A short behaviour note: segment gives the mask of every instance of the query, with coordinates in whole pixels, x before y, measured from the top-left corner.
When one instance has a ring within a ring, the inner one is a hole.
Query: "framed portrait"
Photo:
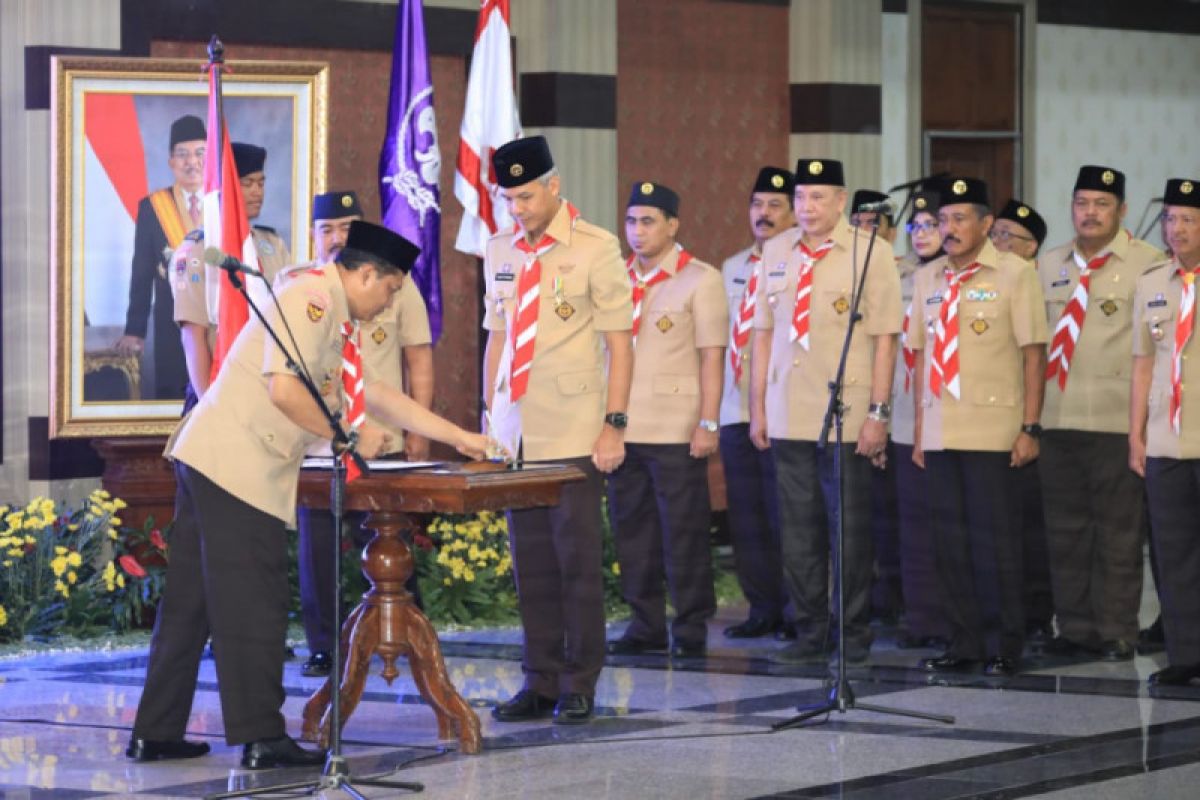
[[[51,436],[155,436],[170,432],[178,423],[188,379],[179,330],[174,321],[169,266],[171,250],[188,231],[199,227],[195,198],[202,199],[208,85],[202,60],[72,57],[52,59],[52,203]],[[328,64],[315,62],[229,61],[223,77],[223,113],[232,140],[266,148],[264,201],[250,225],[271,230],[286,247],[294,264],[310,259],[309,217],[312,195],[324,191],[328,116]]]

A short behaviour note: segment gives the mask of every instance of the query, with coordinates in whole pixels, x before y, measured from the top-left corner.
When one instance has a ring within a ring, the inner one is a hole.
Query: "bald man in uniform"
[[[1152,265],[1163,260],[1162,251],[1131,236],[1123,229],[1125,174],[1102,165],[1084,165],[1079,171],[1071,201],[1075,239],[1046,253],[1038,262],[1049,324],[1054,327],[1047,378],[1041,474],[1059,637],[1046,647],[1059,654],[1096,653],[1109,662],[1132,660],[1138,633],[1138,613],[1141,602],[1146,534],[1144,482],[1129,469],[1129,433],[1130,351],[1133,332],[1133,297],[1138,278]]]
[[[840,494],[832,470],[833,441],[818,442],[829,395],[828,383],[835,377],[853,302],[856,278],[867,269],[861,305],[862,322],[851,344],[842,398],[845,405],[845,440],[840,453],[843,470],[843,493],[846,660],[859,663],[868,657],[872,636],[869,626],[869,599],[872,573],[871,482],[872,463],[884,463],[890,394],[897,339],[903,320],[899,281],[890,244],[877,239],[869,265],[864,265],[869,235],[850,227],[843,216],[848,200],[841,161],[805,158],[797,161],[794,207],[799,226],[770,239],[763,248],[764,279],[755,304],[751,396],[751,438],[759,448],[774,450],[780,507],[781,539],[785,579],[796,613],[798,640],[772,655],[774,659],[786,664],[826,660],[833,648],[831,634],[834,624],[829,602],[830,552],[837,547],[834,508]]]
[[[281,710],[285,697],[282,676],[288,605],[286,528],[294,521],[300,464],[310,443],[332,437],[329,423],[261,322],[253,318],[239,335],[220,374],[168,443],[168,456],[178,462],[182,486],[171,538],[171,559],[151,645],[149,663],[127,756],[138,761],[202,756],[209,745],[183,739],[193,699],[202,648],[211,633],[226,743],[243,745],[242,766],[250,769],[321,764],[325,754],[303,749],[288,736]],[[286,319],[296,340],[290,359],[308,366],[314,381],[339,380],[350,342],[359,338],[357,322],[373,319],[392,299],[420,250],[385,228],[356,221],[338,261],[293,282],[265,314],[274,327]],[[479,458],[487,448],[487,437],[467,432],[415,404],[409,397],[379,381],[363,386],[366,407],[395,426],[414,428]],[[367,459],[387,448],[388,433],[369,422],[363,422],[350,446]]]
[[[634,366],[625,436],[626,458],[608,480],[608,503],[624,598],[633,616],[623,635],[607,644],[608,653],[623,654],[665,649],[667,644],[666,585],[676,614],[670,625],[670,654],[678,658],[706,655],[707,621],[716,610],[709,530],[711,516],[707,477],[707,458],[717,451],[724,351],[728,326],[727,305],[719,272],[678,245],[679,195],[661,183],[637,182],[630,191],[625,220],[626,239],[633,253],[627,261],[634,302]]]
[[[1195,379],[1195,360],[1188,357],[1200,353],[1195,334],[1197,276],[1200,272],[1200,179],[1173,178],[1164,189],[1163,233],[1174,256],[1151,267],[1138,279],[1133,312],[1133,365],[1129,438],[1130,468],[1144,477],[1150,512],[1151,533],[1158,560],[1159,593],[1169,666],[1150,675],[1149,683],[1161,686],[1183,686],[1200,677],[1200,539],[1197,522],[1200,517],[1200,392],[1187,390],[1187,384]]]
[[[633,362],[631,290],[615,236],[583,220],[577,209],[560,195],[560,178],[544,136],[509,141],[493,154],[493,174],[518,227],[490,238],[485,257],[485,328],[488,332],[483,383],[493,432],[500,442],[530,462],[553,461],[575,465],[587,480],[565,486],[557,507],[508,512],[509,532],[524,638],[523,657],[524,687],[512,698],[493,709],[494,718],[505,723],[553,716],[556,724],[586,724],[593,717],[595,686],[603,665],[605,645],[601,526],[602,475],[616,469],[625,458],[624,441]]]
[[[731,330],[720,411],[720,451],[726,487],[729,523],[737,578],[750,608],[746,619],[723,630],[728,638],[757,638],[774,633],[782,637],[795,636],[782,571],[774,458],[770,449],[760,450],[749,439],[749,400],[754,304],[761,275],[761,250],[767,239],[796,225],[792,204],[795,179],[790,171],[766,165],[760,169],[750,195],[749,218],[754,244],[725,260],[722,269],[731,321]]]
[[[1034,271],[1017,256],[999,253],[986,236],[993,221],[985,182],[969,178],[946,179],[938,215],[946,255],[926,266],[916,276],[907,341],[916,354],[914,462],[926,469],[934,534],[937,568],[945,597],[951,640],[945,654],[922,660],[920,666],[929,672],[963,672],[983,665],[986,676],[1009,677],[1018,671],[1025,635],[1022,601],[1021,494],[1018,468],[1037,458],[1047,333],[1042,294]]]

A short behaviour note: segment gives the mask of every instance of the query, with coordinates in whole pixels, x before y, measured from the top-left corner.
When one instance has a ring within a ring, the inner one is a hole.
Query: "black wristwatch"
[[[616,429],[621,430],[627,428],[628,419],[627,415],[622,412],[611,412],[604,415],[604,422]]]
[[[1029,424],[1022,424],[1020,431],[1036,439],[1040,439],[1044,428],[1038,423],[1033,423]]]

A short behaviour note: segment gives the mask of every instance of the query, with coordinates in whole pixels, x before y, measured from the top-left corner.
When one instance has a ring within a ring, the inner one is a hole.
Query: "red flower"
[[[132,555],[122,555],[118,560],[123,570],[128,574],[136,578],[143,578],[147,576],[147,572]]]
[[[156,528],[151,530],[149,537],[151,543],[160,551],[166,551],[167,545],[159,529]]]
[[[413,537],[413,544],[419,549],[425,552],[431,551],[434,547],[433,542],[428,536],[420,533],[415,533]]]

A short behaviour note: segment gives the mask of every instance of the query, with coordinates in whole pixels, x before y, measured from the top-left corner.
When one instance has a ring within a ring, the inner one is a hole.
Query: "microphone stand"
[[[425,787],[420,783],[383,780],[379,777],[353,779],[342,751],[341,712],[341,682],[342,638],[340,634],[333,639],[331,679],[334,683],[334,696],[331,705],[330,749],[320,778],[316,780],[205,795],[205,800],[212,800],[296,791],[314,794],[328,790],[341,790],[357,800],[368,799],[354,788],[354,784],[421,792]],[[365,476],[370,471],[366,462],[354,448],[357,441],[357,433],[346,434],[339,421],[340,414],[330,409],[307,370],[298,363],[253,300],[240,276],[237,261],[228,260],[220,265],[276,345],[285,356],[287,366],[300,380],[323,413],[333,433],[334,453],[338,452],[338,444],[345,448]],[[341,458],[334,454],[331,486],[331,509],[334,525],[334,619],[341,622],[341,595],[340,591],[343,509],[346,480],[346,468]],[[274,293],[264,275],[257,273],[266,283],[273,299]],[[281,313],[280,317],[286,327],[287,323]]]
[[[1163,202],[1163,198],[1158,197],[1149,199],[1142,213],[1137,226],[1134,230],[1137,231],[1136,237],[1143,240],[1149,233],[1154,223],[1158,216],[1152,217],[1149,224],[1144,226],[1147,216],[1152,208],[1157,204],[1161,205]]]
[[[916,718],[953,724],[954,717],[857,702],[846,673],[845,641],[845,606],[844,569],[845,536],[843,508],[845,491],[842,464],[843,430],[845,408],[842,399],[846,366],[855,328],[862,318],[859,309],[866,282],[872,251],[877,238],[878,224],[873,222],[861,278],[854,288],[848,324],[835,377],[829,384],[829,400],[817,444],[818,457],[828,449],[826,443],[832,425],[835,430],[835,446],[832,454],[834,474],[837,490],[831,510],[835,516],[836,546],[834,554],[837,608],[837,654],[836,673],[826,702],[811,706],[799,706],[797,715],[772,726],[772,732],[797,727],[812,718],[835,711],[844,713],[855,708],[876,713]]]

